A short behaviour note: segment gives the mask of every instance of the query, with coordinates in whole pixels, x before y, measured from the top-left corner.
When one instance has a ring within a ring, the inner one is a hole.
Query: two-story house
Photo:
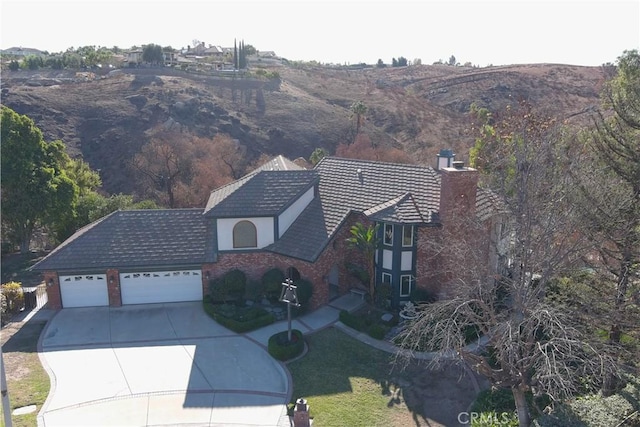
[[[478,172],[453,160],[453,153],[443,150],[436,167],[326,157],[310,170],[304,169],[280,155],[238,180],[214,190],[205,208],[117,211],[79,230],[32,268],[43,273],[51,308],[133,304],[199,300],[209,291],[209,280],[236,268],[244,271],[250,279],[259,280],[263,273],[276,266],[295,279],[302,277],[313,284],[312,307],[318,307],[349,291],[357,283],[346,264],[364,264],[363,255],[347,243],[350,227],[356,223],[378,224],[380,244],[375,255],[375,283],[389,282],[392,287],[392,301],[395,306],[408,300],[412,290],[419,287],[437,294],[446,294],[449,278],[440,272],[441,256],[434,256],[425,242],[442,238],[448,222],[461,212],[481,218],[486,222],[487,242],[491,241],[500,215],[494,197],[478,188]],[[498,265],[494,250],[487,245],[484,263]]]

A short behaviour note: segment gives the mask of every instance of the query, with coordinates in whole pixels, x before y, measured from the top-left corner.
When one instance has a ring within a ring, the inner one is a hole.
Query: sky
[[[627,50],[640,48],[640,1],[592,0],[495,0],[413,0],[409,1],[371,0],[296,0],[276,1],[260,0],[210,1],[127,0],[79,0],[65,1],[43,0],[1,0],[1,48],[26,47],[55,52],[66,51],[69,47],[98,46],[127,48],[151,43],[184,49],[195,40],[218,46],[231,47],[237,38],[261,51],[274,51],[278,56],[293,60],[340,64],[375,63],[380,59],[388,64],[395,58],[403,57],[410,61],[420,59],[424,65],[447,60],[453,55],[460,64],[470,63],[478,66],[538,63],[555,63],[591,66],[612,63]]]

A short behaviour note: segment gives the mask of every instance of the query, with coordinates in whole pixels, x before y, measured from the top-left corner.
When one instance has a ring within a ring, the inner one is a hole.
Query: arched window
[[[236,224],[233,229],[233,248],[257,248],[257,233],[255,225],[249,221],[244,220],[237,223]]]
[[[296,268],[291,266],[287,270],[286,276],[295,282],[299,280],[300,280],[301,277],[299,272]]]

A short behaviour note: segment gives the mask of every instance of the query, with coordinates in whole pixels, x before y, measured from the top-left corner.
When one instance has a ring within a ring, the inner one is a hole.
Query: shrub
[[[296,286],[296,292],[300,306],[296,308],[296,313],[297,315],[305,313],[308,309],[309,303],[313,293],[313,287],[312,283],[304,279],[300,279],[294,283]]]
[[[230,271],[225,274],[223,279],[225,288],[227,295],[231,298],[242,298],[245,292],[247,279],[245,273],[237,269],[235,269]]]
[[[255,301],[259,301],[262,297],[264,293],[262,283],[257,280],[248,280],[246,284],[245,292],[243,297],[247,300]]]
[[[209,295],[211,302],[221,302],[225,300],[223,279],[221,278],[214,278],[209,280]]]
[[[304,341],[302,332],[296,329],[292,329],[292,341],[288,342],[288,331],[279,332],[270,337],[268,343],[268,353],[277,360],[284,361],[291,359],[301,354],[304,349]]]
[[[364,322],[362,318],[354,315],[345,310],[341,310],[339,317],[340,321],[347,326],[357,330],[362,331],[365,327]]]
[[[582,396],[562,404],[556,404],[552,413],[543,415],[537,419],[534,425],[538,427],[549,427],[561,425],[569,427],[580,426],[626,426],[635,427],[640,426],[640,378],[631,376],[625,378],[628,382],[620,392],[604,398],[601,393]]]
[[[282,285],[284,281],[285,277],[284,273],[278,268],[272,268],[272,269],[264,273],[261,280],[265,294],[268,299],[273,302],[278,300],[281,293]]]
[[[242,271],[235,269],[227,272],[222,277],[214,278],[209,281],[209,289],[212,300],[216,302],[226,302],[231,299],[242,299],[245,293],[247,280],[245,275]]]
[[[20,311],[24,308],[24,295],[21,283],[12,281],[4,284],[2,284],[1,291],[5,298],[5,302],[6,306],[2,308],[4,309],[3,313],[11,315],[16,313]]]
[[[489,389],[481,391],[476,398],[471,408],[471,412],[479,413],[492,411],[499,412],[513,412],[515,409],[515,402],[511,390],[506,388],[501,388],[497,389]]]
[[[215,305],[205,300],[203,303],[203,307],[206,313],[214,319],[218,323],[237,333],[242,333],[251,331],[273,323],[275,319],[274,315],[259,307],[240,307],[230,304],[223,304]]]
[[[382,340],[383,340],[385,336],[389,330],[389,328],[381,324],[372,324],[367,330],[368,335],[375,339]]]
[[[387,282],[383,282],[378,285],[376,289],[376,305],[381,308],[387,309],[389,305],[389,301],[392,296],[392,288],[391,284]]]
[[[410,300],[414,303],[431,303],[436,301],[436,297],[429,291],[425,289],[420,288],[416,288],[411,291],[410,296]]]

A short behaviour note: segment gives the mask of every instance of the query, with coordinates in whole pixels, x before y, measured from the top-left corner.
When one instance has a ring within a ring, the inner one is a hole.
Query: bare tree
[[[507,110],[503,117],[493,117],[485,111],[476,117],[484,116],[480,134],[471,158],[481,173],[481,184],[499,196],[509,216],[508,231],[510,266],[506,273],[494,279],[492,267],[486,265],[487,253],[486,222],[476,216],[452,215],[443,225],[441,238],[421,243],[430,246],[429,251],[442,259],[444,285],[447,298],[421,307],[418,318],[408,325],[401,336],[402,346],[408,349],[436,351],[438,356],[431,362],[435,364],[453,356],[486,377],[494,386],[508,388],[513,392],[520,426],[529,426],[531,419],[525,393],[545,394],[556,400],[573,395],[591,383],[598,384],[608,371],[615,371],[615,363],[573,325],[571,316],[562,312],[545,298],[545,291],[551,279],[579,267],[580,256],[590,243],[575,233],[578,217],[568,195],[573,187],[566,169],[572,166],[564,145],[564,129],[552,119],[538,116],[526,105]],[[481,346],[471,347],[467,344],[472,336],[480,336]]]
[[[188,139],[183,135],[171,133],[157,133],[151,141],[143,146],[140,152],[132,160],[131,165],[142,178],[142,182],[146,183],[147,190],[152,192],[161,203],[166,205],[170,208],[176,208],[176,190],[181,179],[191,172],[191,160],[186,153],[192,152],[186,148],[189,143]]]

